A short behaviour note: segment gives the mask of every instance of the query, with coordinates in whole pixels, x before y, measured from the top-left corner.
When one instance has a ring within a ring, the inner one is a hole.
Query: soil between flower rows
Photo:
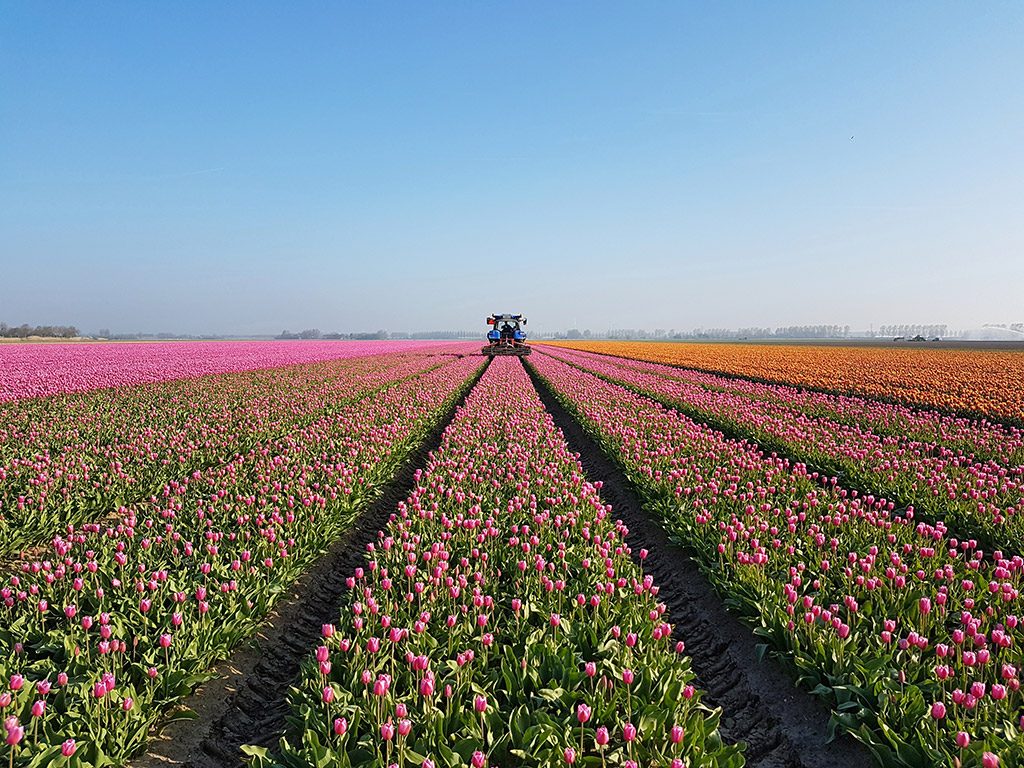
[[[613,514],[627,525],[634,559],[643,547],[649,551],[642,568],[654,578],[678,638],[684,641],[700,686],[708,693],[709,704],[722,707],[721,733],[727,742],[747,742],[746,765],[761,768],[830,768],[874,765],[868,750],[850,737],[843,736],[830,743],[827,739],[828,709],[795,685],[785,670],[769,659],[758,661],[755,638],[751,630],[726,611],[721,599],[693,561],[646,512],[626,477],[565,409],[527,363],[526,368],[544,404],[582,464],[590,481],[602,480],[601,497],[613,507]]]
[[[487,366],[483,367],[460,398],[442,417],[417,450],[413,451],[376,501],[362,512],[352,528],[278,598],[277,606],[254,641],[242,647],[211,671],[214,677],[182,703],[196,715],[195,719],[171,722],[150,740],[148,751],[131,762],[132,768],[164,768],[169,765],[190,768],[225,768],[245,765],[241,745],[275,746],[286,730],[289,711],[287,692],[297,680],[301,664],[320,641],[323,624],[337,621],[346,590],[345,579],[364,563],[367,544],[373,541],[399,503],[405,500],[415,485],[414,472],[426,464],[428,454],[439,447],[444,432]]]

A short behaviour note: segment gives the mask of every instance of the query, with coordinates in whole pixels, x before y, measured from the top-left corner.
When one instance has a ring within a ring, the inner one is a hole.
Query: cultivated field
[[[1024,765],[1021,598],[1024,575],[1024,431],[1016,426],[1022,395],[1008,377],[1024,356],[1014,353],[834,347],[653,344],[537,345],[529,358],[483,358],[476,343],[265,343],[10,345],[0,348],[0,681],[5,743],[0,759],[12,765],[344,766],[843,766]]]
[[[576,341],[551,343],[591,351],[776,382],[930,406],[978,416],[987,415],[1024,421],[1024,347],[1019,344],[959,344],[944,342],[922,346],[878,344],[791,344],[685,343]]]

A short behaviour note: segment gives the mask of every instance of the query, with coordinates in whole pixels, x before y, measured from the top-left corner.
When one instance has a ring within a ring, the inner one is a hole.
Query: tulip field
[[[59,466],[51,471],[33,447],[34,422],[7,441],[5,459],[13,466],[15,505],[3,508],[4,522],[19,530],[29,504],[18,505],[22,488],[33,488],[33,514],[46,523],[7,538],[0,647],[0,675],[10,686],[0,697],[12,765],[50,765],[64,757],[79,765],[118,763],[139,750],[160,714],[200,682],[211,664],[254,630],[278,593],[351,523],[367,496],[371,496],[481,369],[483,360],[438,352],[364,357],[355,371],[347,371],[349,360],[288,370],[243,382],[244,396],[232,391],[235,381],[192,379],[183,391],[118,390],[92,395],[64,419],[59,402],[50,410],[24,400],[35,413],[54,413],[52,459]],[[80,434],[78,413],[104,413],[105,397],[122,398],[115,409],[125,422],[94,430],[87,419]],[[93,479],[69,478],[69,495],[36,491],[69,473],[85,475],[92,460],[107,468]],[[191,404],[210,408],[203,426],[190,424]],[[36,461],[37,478],[24,479],[16,470],[27,459]],[[63,527],[50,540],[29,537]],[[127,490],[141,484],[141,494],[126,499]],[[218,462],[203,451],[221,451]]]
[[[2,355],[4,364],[0,371],[0,401],[42,396],[240,371],[263,369],[379,353],[383,348],[376,342],[346,343],[342,349],[336,342],[284,342],[269,345],[262,342],[172,342],[107,344],[91,343],[18,344],[3,348]],[[430,342],[401,342],[402,349],[412,350],[428,346]]]
[[[54,397],[0,404],[3,424],[0,440],[0,557],[76,524],[100,519],[104,513],[160,492],[167,483],[206,468],[290,432],[379,389],[438,365],[446,358],[410,354],[391,358],[384,366],[375,356],[359,357],[265,371],[255,371],[172,381],[143,388],[104,388],[54,401]]]
[[[448,768],[517,766],[630,768],[764,765],[1024,766],[1024,711],[1021,591],[1024,586],[1024,439],[1012,393],[966,387],[947,397],[939,390],[960,375],[935,357],[931,400],[922,381],[899,381],[900,357],[868,386],[824,373],[821,351],[786,358],[787,378],[739,364],[742,344],[715,361],[701,345],[679,345],[681,360],[652,344],[580,349],[538,344],[529,358],[483,358],[476,342],[231,342],[0,346],[0,736],[0,765],[98,767],[142,760],[167,724],[189,715],[227,659],[252,646],[284,602],[305,600],[293,587],[360,527],[374,504],[389,504],[353,551],[317,640],[298,644],[287,691],[265,706],[287,714],[254,726],[231,763],[199,755],[212,722],[198,722],[187,765]],[[724,652],[711,667],[693,652],[707,637],[686,635],[688,603],[668,598],[648,565],[661,557],[608,500],[613,485],[631,488],[639,514],[666,533],[676,556],[694,564],[708,591],[758,643],[759,663],[780,669],[788,689],[738,715],[715,699],[712,678],[747,679]],[[832,763],[784,739],[757,750],[723,724],[742,716],[765,718],[795,696],[814,703],[822,715],[807,727],[852,746]],[[228,695],[202,711],[219,718],[237,704]]]
[[[844,394],[852,393],[890,401],[918,404],[982,417],[994,415],[1020,423],[1024,418],[1024,389],[1019,385],[1024,376],[1024,351],[894,346],[838,346],[824,345],[640,342],[573,341],[553,343],[583,350],[798,386],[805,386]]]
[[[518,359],[497,357],[445,433],[445,439],[367,556],[366,566],[348,578],[353,597],[335,624],[323,626],[323,644],[311,655],[293,702],[303,722],[300,740],[286,743],[282,762],[287,765],[470,765],[571,764],[591,754],[612,765],[742,765],[737,747],[723,747],[716,733],[716,715],[701,706],[682,643],[674,642],[657,601],[657,587],[630,562],[623,532],[557,431]]]
[[[785,455],[832,476],[842,476],[849,487],[870,491],[931,520],[944,519],[953,529],[983,540],[993,548],[1024,552],[1024,429],[987,423],[848,397],[839,397],[676,369],[666,366],[554,348],[548,353],[563,361],[670,406],[729,433]]]

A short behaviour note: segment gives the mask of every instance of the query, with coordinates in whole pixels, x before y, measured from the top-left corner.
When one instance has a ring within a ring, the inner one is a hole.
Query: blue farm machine
[[[531,354],[531,347],[526,344],[526,333],[521,328],[527,324],[527,320],[522,314],[495,313],[487,318],[487,324],[490,328],[487,334],[487,345],[482,348],[482,354],[490,356],[525,356]]]

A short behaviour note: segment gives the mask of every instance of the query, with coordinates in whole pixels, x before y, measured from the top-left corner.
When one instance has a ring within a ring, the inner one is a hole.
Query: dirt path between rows
[[[443,433],[479,378],[478,374],[458,402],[443,414],[438,424],[387,485],[378,499],[360,514],[353,527],[278,598],[277,605],[254,640],[241,647],[212,671],[216,675],[183,702],[198,718],[171,722],[150,739],[148,751],[130,762],[131,768],[166,768],[171,765],[186,768],[226,768],[244,765],[245,757],[239,747],[247,744],[274,747],[286,731],[289,708],[286,694],[298,677],[302,661],[311,653],[321,638],[322,624],[337,622],[346,589],[344,581],[365,560],[366,545],[374,540],[400,502],[405,500],[414,486],[414,472],[425,464],[429,453],[439,448]]]
[[[860,768],[875,765],[867,749],[847,735],[827,742],[828,709],[794,684],[787,672],[769,659],[758,661],[755,638],[751,630],[726,611],[721,599],[693,561],[643,509],[639,498],[621,470],[610,460],[532,371],[530,365],[525,365],[542,400],[573,451],[578,454],[590,481],[602,481],[601,495],[630,530],[630,544],[637,562],[641,547],[650,552],[642,568],[654,578],[675,628],[675,637],[684,641],[701,686],[709,695],[711,705],[722,707],[721,734],[728,743],[747,742],[746,765],[758,768]]]

